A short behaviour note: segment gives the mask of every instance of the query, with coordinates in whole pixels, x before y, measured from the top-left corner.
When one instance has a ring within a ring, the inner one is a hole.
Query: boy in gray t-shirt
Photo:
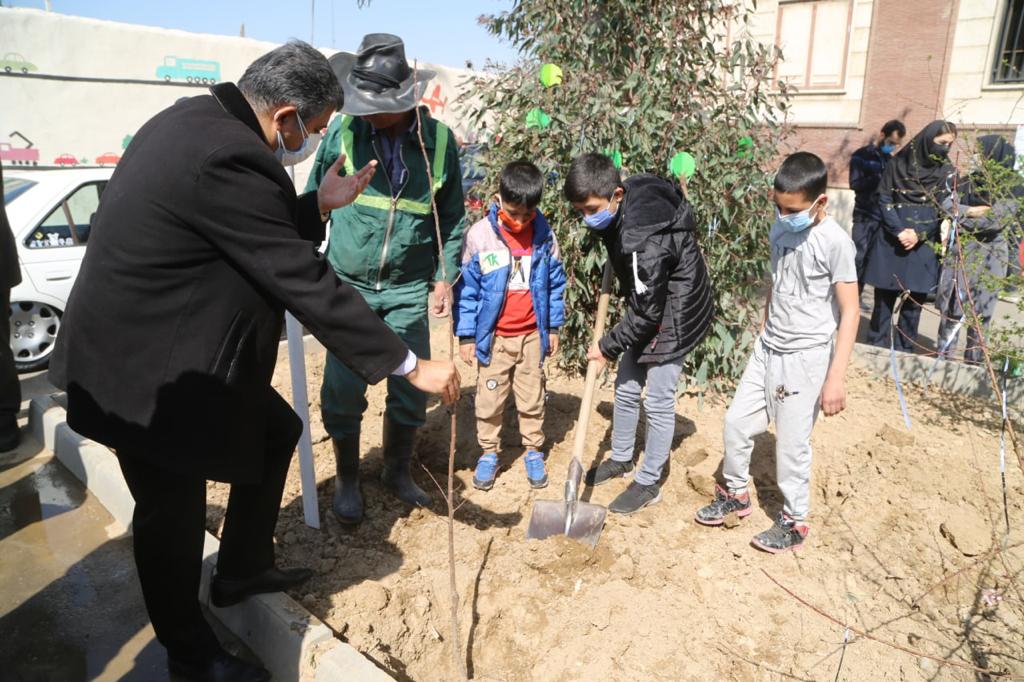
[[[697,511],[696,520],[703,525],[721,525],[730,512],[741,518],[752,512],[748,486],[753,437],[765,431],[774,419],[776,427],[777,482],[784,498],[784,507],[771,528],[753,537],[754,546],[774,554],[801,546],[808,533],[809,484],[811,469],[810,435],[820,407],[828,417],[845,409],[844,378],[859,323],[855,246],[849,236],[826,212],[827,167],[816,155],[800,151],[785,158],[773,183],[777,217],[770,231],[772,283],[762,330],[725,418],[723,475],[726,487],[716,487],[715,501]]]

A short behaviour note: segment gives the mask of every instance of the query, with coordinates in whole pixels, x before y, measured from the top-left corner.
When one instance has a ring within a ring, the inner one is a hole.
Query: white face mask
[[[287,167],[296,165],[307,159],[314,154],[320,142],[322,137],[321,133],[308,133],[300,116],[296,110],[296,115],[303,137],[303,141],[298,150],[288,150],[285,146],[282,134],[279,129],[277,132],[277,138],[278,146],[274,153],[283,166]]]

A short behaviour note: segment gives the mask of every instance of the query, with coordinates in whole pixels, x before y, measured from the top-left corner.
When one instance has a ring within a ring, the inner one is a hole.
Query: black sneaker
[[[715,498],[713,502],[699,509],[695,516],[695,520],[701,524],[711,526],[722,525],[726,516],[731,513],[735,512],[738,518],[747,517],[752,512],[749,493],[739,496],[734,495],[717,485],[715,491]]]
[[[632,461],[622,462],[610,459],[602,462],[596,467],[591,469],[586,473],[585,480],[586,485],[591,486],[600,486],[615,478],[622,478],[634,470],[634,466]]]
[[[779,553],[789,551],[800,547],[808,536],[809,528],[805,523],[795,521],[781,512],[771,528],[755,536],[752,540],[752,544],[756,547],[770,553]]]
[[[660,488],[657,484],[645,485],[632,481],[627,488],[612,501],[608,508],[610,512],[627,515],[635,513],[646,507],[653,505],[661,500]]]

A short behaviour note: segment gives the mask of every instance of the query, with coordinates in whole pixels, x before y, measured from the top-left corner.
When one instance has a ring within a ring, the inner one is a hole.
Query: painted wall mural
[[[181,58],[173,56],[166,56],[162,65],[156,68],[156,77],[170,83],[173,80],[199,84],[213,84],[221,81],[221,74],[220,65],[217,61],[188,58]]]
[[[234,36],[216,36],[68,16],[35,9],[0,7],[0,45],[4,46],[0,67],[0,101],[5,102],[0,117],[0,162],[6,168],[69,168],[79,166],[114,166],[119,162],[139,127],[158,112],[184,97],[204,94],[211,84],[236,80],[251,62],[277,45]],[[452,128],[460,141],[474,141],[477,136],[468,128],[457,100],[467,71],[423,63],[438,74],[425,91],[422,103]],[[312,160],[296,167],[296,181],[303,186]],[[362,35],[352,35],[338,41],[356,47]]]

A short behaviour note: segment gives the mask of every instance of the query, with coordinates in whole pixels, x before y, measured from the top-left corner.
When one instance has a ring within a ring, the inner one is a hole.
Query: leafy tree
[[[506,162],[526,158],[538,164],[551,180],[542,207],[557,232],[569,276],[561,363],[567,367],[583,368],[605,257],[602,246],[581,228],[581,221],[562,196],[562,176],[575,155],[592,151],[605,152],[621,163],[624,173],[655,172],[670,178],[669,159],[684,150],[696,158],[696,172],[686,184],[697,214],[699,238],[715,284],[717,317],[707,339],[687,361],[697,384],[722,387],[741,371],[756,333],[763,298],[761,292],[767,267],[767,233],[774,211],[767,198],[771,167],[784,132],[788,93],[784,83],[776,91],[773,79],[778,49],[755,42],[745,32],[752,11],[746,3],[723,0],[519,0],[509,12],[480,18],[492,34],[512,42],[522,57],[512,66],[491,64],[469,84],[467,103],[476,127],[490,138],[485,186],[497,187],[497,175]]]

